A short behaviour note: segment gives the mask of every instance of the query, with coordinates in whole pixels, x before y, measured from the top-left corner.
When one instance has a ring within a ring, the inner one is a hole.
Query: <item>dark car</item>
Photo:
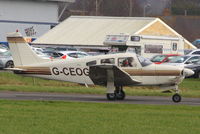
[[[194,71],[194,75],[193,75],[189,77],[200,78],[200,61],[192,65],[185,66],[185,68],[188,68]]]

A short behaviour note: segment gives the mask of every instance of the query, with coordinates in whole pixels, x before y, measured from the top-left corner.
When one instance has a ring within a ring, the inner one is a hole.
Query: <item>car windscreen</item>
[[[158,55],[154,56],[151,60],[153,62],[159,62],[163,61],[166,57],[166,55]]]
[[[147,66],[152,64],[152,62],[148,59],[141,56],[137,55],[139,61],[142,66],[142,67]]]
[[[12,55],[11,54],[10,51],[4,51],[6,52],[2,52],[1,51],[0,56],[4,57],[8,57]]]
[[[80,58],[87,56],[89,56],[87,54],[83,53],[77,53],[77,57]]]
[[[184,61],[190,57],[191,56],[177,56],[175,57],[168,62],[170,63],[183,63]]]

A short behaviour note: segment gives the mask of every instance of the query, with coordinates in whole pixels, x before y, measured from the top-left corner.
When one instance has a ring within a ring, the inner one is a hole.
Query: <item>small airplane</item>
[[[181,67],[166,65],[160,65],[154,64],[147,59],[144,58],[133,53],[120,53],[103,55],[95,56],[90,56],[82,58],[70,60],[58,60],[44,59],[36,55],[28,44],[19,32],[8,34],[7,38],[9,45],[13,57],[15,68],[6,68],[15,72],[14,73],[26,76],[37,77],[48,79],[64,81],[73,82],[88,85],[99,85],[107,87],[107,100],[121,100],[125,99],[125,93],[123,89],[124,86],[155,86],[164,87],[172,90],[176,93],[171,97],[174,102],[181,102],[181,96],[179,92],[178,86],[186,76],[189,76],[195,74],[192,70]]]

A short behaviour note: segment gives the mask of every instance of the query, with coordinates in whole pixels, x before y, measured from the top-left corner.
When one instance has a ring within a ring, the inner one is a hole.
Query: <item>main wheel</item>
[[[177,103],[181,101],[181,96],[178,94],[174,94],[172,97],[173,102]]]
[[[13,68],[14,66],[14,65],[13,61],[8,61],[5,66],[7,68]]]
[[[107,99],[110,100],[115,100],[116,98],[116,94],[114,93],[107,93]]]
[[[115,90],[116,98],[118,100],[124,100],[125,96],[125,92],[121,89],[122,90]]]

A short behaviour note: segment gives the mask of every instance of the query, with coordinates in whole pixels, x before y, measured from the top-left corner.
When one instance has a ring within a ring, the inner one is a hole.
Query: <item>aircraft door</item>
[[[118,58],[118,65],[121,69],[122,67],[122,70],[128,73],[132,78],[137,80],[140,81],[141,81],[142,78],[141,75],[138,74],[139,70],[141,69],[140,64],[139,64],[137,59],[134,57],[120,57],[122,58]]]
[[[156,72],[155,64],[154,64],[147,59],[141,56],[138,56],[138,60],[141,66],[140,68],[139,75],[141,75],[142,84],[145,85],[150,85],[154,84],[153,85],[155,84],[157,79],[155,74]]]

